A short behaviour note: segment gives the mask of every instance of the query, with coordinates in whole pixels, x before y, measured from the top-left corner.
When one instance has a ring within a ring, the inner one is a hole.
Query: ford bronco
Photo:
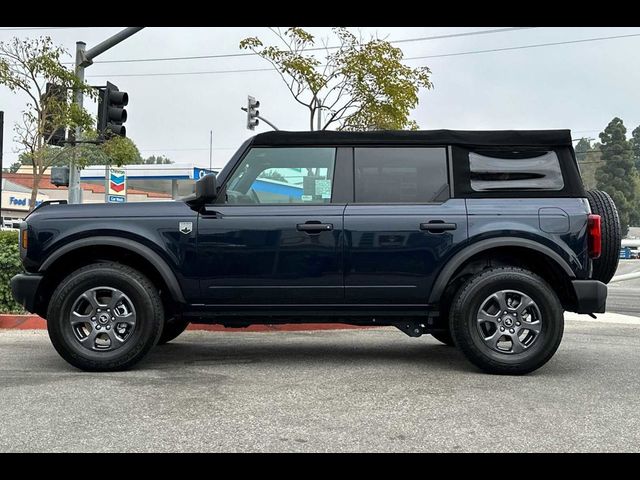
[[[12,278],[12,293],[25,309],[46,318],[52,345],[67,362],[81,369],[107,371],[129,368],[144,358],[155,345],[175,339],[190,323],[212,323],[238,328],[260,323],[337,322],[359,325],[394,326],[414,338],[428,333],[446,345],[455,345],[475,366],[492,373],[523,374],[539,368],[552,357],[562,340],[564,311],[592,314],[605,311],[607,284],[617,268],[621,229],[615,206],[606,192],[584,190],[569,130],[519,131],[435,131],[327,132],[269,132],[253,136],[242,145],[220,173],[197,180],[192,196],[170,202],[84,205],[45,202],[33,210],[20,226],[20,250],[25,272]]]

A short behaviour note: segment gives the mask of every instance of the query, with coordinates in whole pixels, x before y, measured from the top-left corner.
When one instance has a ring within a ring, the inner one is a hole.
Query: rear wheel
[[[460,288],[453,300],[450,318],[451,333],[455,343],[471,362],[486,372],[501,374],[525,374],[540,368],[553,356],[562,339],[564,324],[562,306],[556,294],[544,280],[532,272],[514,267],[489,268],[473,276]]]
[[[54,347],[67,362],[80,369],[90,371],[111,371],[127,369],[139,362],[157,342],[162,332],[164,317],[162,303],[156,288],[146,277],[136,270],[118,263],[97,263],[82,268],[72,273],[62,281],[53,294],[48,308],[47,319],[48,332]]]
[[[593,190],[587,192],[587,196],[592,213],[600,215],[601,219],[601,225],[602,251],[601,256],[597,259],[593,260],[593,269],[592,278],[607,284],[615,274],[618,266],[621,246],[621,231],[620,222],[616,206],[611,197],[604,191]]]

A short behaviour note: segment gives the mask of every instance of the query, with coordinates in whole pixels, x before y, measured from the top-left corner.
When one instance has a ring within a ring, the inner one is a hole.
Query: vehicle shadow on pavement
[[[367,342],[357,343],[352,341],[347,344],[328,340],[311,343],[306,342],[294,343],[289,340],[276,340],[271,343],[256,345],[254,341],[248,341],[240,335],[236,339],[225,338],[222,342],[207,339],[206,343],[177,341],[154,348],[141,368],[174,368],[178,366],[244,364],[259,363],[277,366],[284,365],[294,365],[320,366],[326,368],[361,364],[365,366],[394,363],[405,368],[412,365],[434,369],[480,372],[475,367],[469,364],[458,350],[432,341],[428,343],[423,340],[417,340],[415,344],[400,342],[376,342],[375,346]]]

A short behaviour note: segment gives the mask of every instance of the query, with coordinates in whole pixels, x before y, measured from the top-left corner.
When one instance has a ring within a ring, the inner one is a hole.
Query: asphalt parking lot
[[[640,322],[623,324],[568,320],[564,340],[557,354],[545,367],[525,377],[488,376],[471,367],[456,349],[443,346],[429,336],[413,339],[392,328],[331,331],[258,333],[187,332],[171,344],[157,348],[136,370],[119,373],[95,374],[79,372],[66,364],[54,351],[44,331],[0,331],[0,451],[144,452],[149,451],[442,451],[453,452],[482,451],[499,452],[548,451],[640,451]]]
[[[609,289],[607,303],[607,311],[617,313],[636,316],[640,316],[640,305],[637,300],[640,289],[640,279],[633,279],[620,282],[615,282],[608,285]],[[623,275],[632,273],[636,273],[640,271],[640,260],[621,260],[615,275]]]

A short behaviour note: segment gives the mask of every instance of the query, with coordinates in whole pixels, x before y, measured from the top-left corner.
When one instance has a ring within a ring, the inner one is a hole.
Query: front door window
[[[227,182],[225,203],[241,205],[266,204],[327,204],[331,202],[335,161],[335,148],[252,148]]]

